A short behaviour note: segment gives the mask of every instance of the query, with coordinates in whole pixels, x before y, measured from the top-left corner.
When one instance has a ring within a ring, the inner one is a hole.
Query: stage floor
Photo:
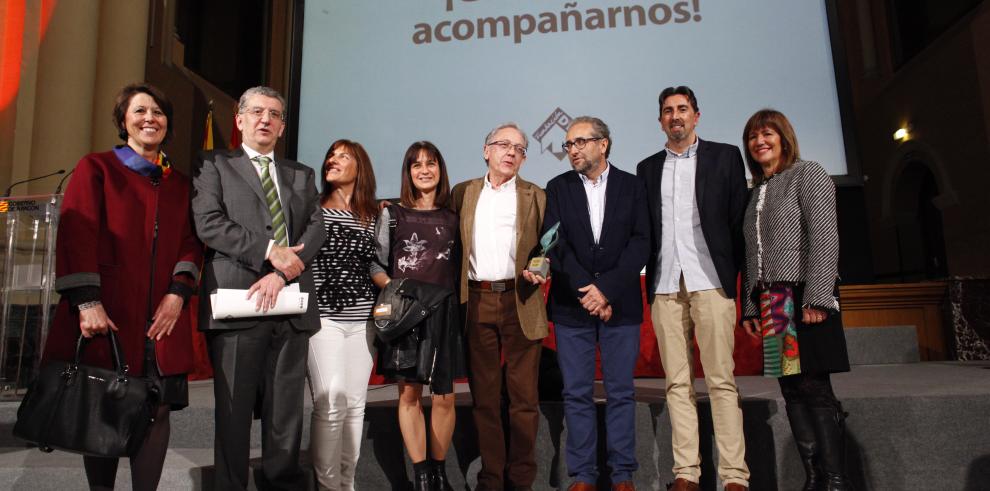
[[[990,362],[929,362],[896,365],[864,365],[833,377],[835,391],[849,413],[848,459],[850,472],[861,490],[939,489],[990,490]],[[752,490],[797,489],[804,479],[775,379],[745,376],[737,378],[742,400]],[[172,437],[161,489],[211,489],[213,436],[213,388],[211,380],[190,383],[190,407],[172,414]],[[16,418],[17,402],[1,402],[0,415],[0,489],[81,489],[85,479],[79,457],[59,452],[47,454],[26,447],[9,433]],[[361,489],[401,489],[409,472],[395,418],[396,390],[393,386],[370,386],[362,454],[356,477]],[[641,489],[661,489],[672,480],[669,421],[664,401],[664,379],[637,379],[637,454],[640,466],[634,478]],[[540,431],[537,444],[538,476],[535,489],[565,489],[569,482],[562,451],[567,439],[561,402],[546,399],[541,405]],[[448,473],[457,489],[473,488],[479,465],[467,384],[457,384],[458,423],[448,462]],[[703,489],[721,489],[715,475],[716,454],[706,388],[700,378],[695,385],[699,403]],[[253,457],[260,455],[259,424],[252,429]],[[126,490],[130,482],[126,465],[121,465],[118,486]],[[308,418],[307,414],[303,447],[308,448]],[[605,397],[599,383],[598,394]]]

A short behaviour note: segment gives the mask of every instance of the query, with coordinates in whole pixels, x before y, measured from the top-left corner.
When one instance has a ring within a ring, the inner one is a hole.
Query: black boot
[[[448,481],[445,470],[445,460],[435,460],[431,458],[430,461],[431,468],[430,473],[430,490],[433,491],[454,491],[453,490]]]
[[[821,465],[824,475],[825,482],[820,485],[820,489],[828,491],[850,491],[854,489],[845,472],[845,460],[844,421],[847,415],[839,408],[811,408],[811,413],[813,418]]]
[[[432,491],[431,482],[431,475],[432,477],[431,467],[425,459],[424,461],[413,463],[414,476],[413,485],[413,491]]]
[[[806,479],[801,491],[817,491],[823,484],[823,474],[819,462],[818,449],[816,443],[815,429],[809,409],[806,405],[798,403],[786,403],[786,410],[792,432],[806,475]]]

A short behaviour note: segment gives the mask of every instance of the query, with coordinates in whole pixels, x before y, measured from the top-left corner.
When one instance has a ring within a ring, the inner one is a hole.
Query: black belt
[[[513,290],[515,286],[515,279],[506,279],[508,280],[494,281],[481,281],[469,280],[468,284],[470,288],[475,289],[494,292],[504,292]]]

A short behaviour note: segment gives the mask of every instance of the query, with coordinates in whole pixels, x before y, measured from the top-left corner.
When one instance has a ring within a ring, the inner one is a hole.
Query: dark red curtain
[[[661,366],[657,339],[654,333],[649,306],[643,296],[644,320],[641,329],[640,352],[635,371],[635,377],[663,377],[664,373]],[[762,340],[750,338],[740,327],[735,330],[735,348],[734,355],[736,375],[762,375]],[[192,381],[212,377],[212,369],[209,363],[208,353],[203,334],[193,329],[193,342],[197,369],[189,376]],[[556,350],[554,327],[551,322],[549,336],[543,340],[544,346]],[[703,377],[703,372],[695,342],[694,364],[696,377]],[[386,384],[385,378],[373,372],[370,380],[371,384]],[[190,303],[194,313],[198,303],[198,298],[194,296]],[[740,306],[737,300],[737,318],[740,311]],[[595,363],[600,367],[600,358]],[[599,368],[597,376],[602,377]],[[194,315],[194,329],[196,324]],[[641,276],[641,281],[645,281]]]

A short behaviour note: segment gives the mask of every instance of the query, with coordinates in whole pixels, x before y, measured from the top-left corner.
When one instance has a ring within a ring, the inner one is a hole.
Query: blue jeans
[[[599,473],[596,463],[597,449],[597,411],[593,398],[596,344],[600,348],[603,380],[607,396],[605,421],[607,445],[607,461],[610,468],[612,483],[630,480],[638,465],[635,454],[635,409],[633,375],[639,352],[640,325],[606,326],[599,321],[593,326],[570,326],[555,324],[558,357],[564,383],[563,395],[567,436],[565,456],[569,475],[573,480],[595,484]]]

